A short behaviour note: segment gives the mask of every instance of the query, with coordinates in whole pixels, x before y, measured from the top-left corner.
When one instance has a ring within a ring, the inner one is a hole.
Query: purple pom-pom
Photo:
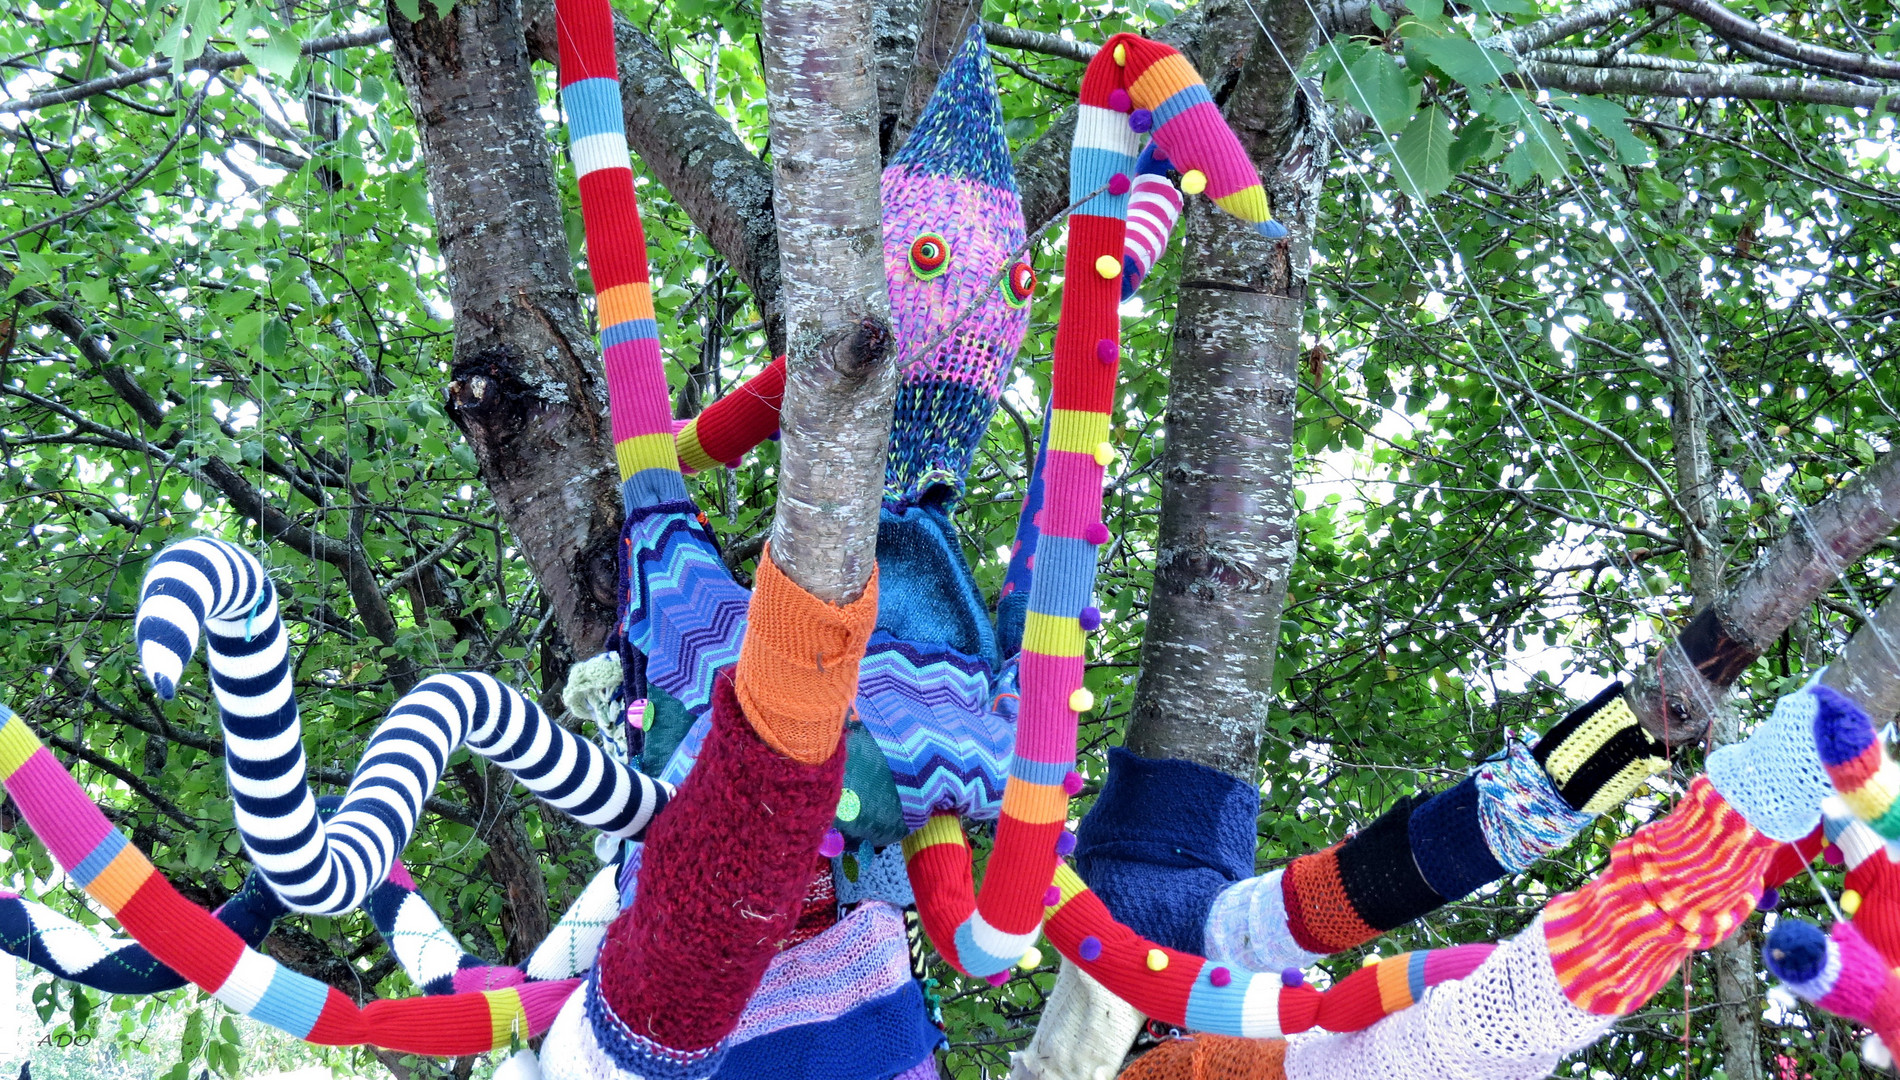
[[[1102,545],[1108,542],[1110,534],[1105,524],[1096,521],[1087,526],[1084,531],[1084,540],[1093,545]]]
[[[1079,622],[1082,629],[1091,632],[1099,629],[1102,623],[1102,616],[1098,607],[1090,606],[1082,609],[1079,614]]]
[[[1841,865],[1844,861],[1844,855],[1838,844],[1830,843],[1824,847],[1822,854],[1825,861],[1831,865]]]
[[[1102,944],[1099,939],[1093,936],[1087,936],[1078,944],[1078,955],[1085,961],[1093,961],[1099,958],[1102,952]]]
[[[1009,980],[1010,976],[1010,972],[1006,970],[991,975],[987,977],[988,983],[993,986],[1001,986]]]
[[[843,853],[845,844],[843,835],[837,829],[830,829],[826,833],[819,846],[819,854],[826,858],[835,858]]]
[[[1061,891],[1059,887],[1052,885],[1046,890],[1044,897],[1044,906],[1049,907],[1059,903],[1061,899]]]
[[[1125,194],[1130,190],[1131,184],[1126,174],[1119,172],[1110,177],[1107,187],[1109,194],[1118,196]]]
[[[1108,96],[1108,107],[1117,112],[1128,113],[1132,108],[1132,100],[1125,89],[1118,88],[1111,91]]]
[[[1120,348],[1118,343],[1111,339],[1104,338],[1097,341],[1096,354],[1100,362],[1106,365],[1116,363],[1120,356]]]
[[[1063,780],[1062,787],[1068,795],[1073,796],[1081,790],[1085,782],[1080,773],[1072,770],[1066,774]]]
[[[1231,972],[1225,966],[1217,966],[1212,969],[1209,975],[1210,983],[1216,987],[1224,987],[1230,984],[1232,980]]]
[[[1281,979],[1284,987],[1300,987],[1305,982],[1303,971],[1296,967],[1287,967],[1281,971]]]
[[[1065,830],[1059,834],[1056,844],[1056,851],[1059,856],[1067,856],[1073,851],[1076,845],[1076,840],[1073,834]]]
[[[1145,109],[1135,109],[1129,116],[1129,128],[1136,133],[1147,133],[1154,127],[1154,121],[1152,111]]]
[[[1780,900],[1780,893],[1777,888],[1769,887],[1764,890],[1756,905],[1757,909],[1764,912],[1773,911],[1778,907]]]

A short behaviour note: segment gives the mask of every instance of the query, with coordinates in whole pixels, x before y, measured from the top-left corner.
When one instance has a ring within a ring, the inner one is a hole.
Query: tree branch
[[[991,45],[1064,58],[1087,64],[1099,50],[1099,46],[1093,43],[1079,41],[1056,34],[986,21],[984,27],[986,37]]]
[[[1657,0],[1658,5],[1676,9],[1706,24],[1723,37],[1743,41],[1775,54],[1803,64],[1845,74],[1861,75],[1890,80],[1900,79],[1900,63],[1872,55],[1845,51],[1800,41],[1765,27],[1728,9],[1716,0]]]
[[[1872,109],[1897,92],[1893,89],[1810,78],[1779,78],[1754,75],[1694,74],[1601,67],[1583,67],[1551,63],[1523,57],[1517,60],[1518,73],[1508,78],[1538,87],[1587,94],[1630,94],[1656,97],[1754,99]]]
[[[1872,617],[1857,630],[1821,678],[1821,682],[1851,697],[1866,710],[1879,727],[1900,713],[1900,593],[1890,593]]]

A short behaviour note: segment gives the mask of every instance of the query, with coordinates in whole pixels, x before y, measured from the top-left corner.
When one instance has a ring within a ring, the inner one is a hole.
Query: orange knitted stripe
[[[847,713],[856,697],[860,663],[877,616],[877,574],[874,568],[862,596],[842,608],[823,601],[802,590],[774,565],[768,543],[760,558],[741,653],[735,675],[735,690],[746,717],[764,743],[797,762],[813,766],[828,760],[839,745]]]
[[[1120,1080],[1286,1080],[1284,1065],[1287,1043],[1281,1039],[1254,1039],[1202,1034],[1192,1038],[1169,1041],[1144,1055],[1120,1074]]]
[[[1614,846],[1609,867],[1585,888],[1557,897],[1546,906],[1545,929],[1553,966],[1567,996],[1580,1007],[1600,1015],[1623,1015],[1633,1012],[1673,976],[1689,953],[1709,948],[1730,936],[1753,909],[1762,891],[1765,869],[1779,844],[1754,830],[1702,776],[1671,813]]]
[[[1297,859],[1286,869],[1283,887],[1290,885],[1285,891],[1289,928],[1298,944],[1309,951],[1328,955],[1351,948],[1378,937],[1380,932],[1366,923],[1353,906],[1340,877],[1337,855],[1342,842],[1317,853]]]

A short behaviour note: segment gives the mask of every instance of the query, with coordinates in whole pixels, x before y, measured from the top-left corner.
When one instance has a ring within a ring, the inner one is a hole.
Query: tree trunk
[[[621,514],[608,427],[604,378],[589,325],[579,303],[529,57],[516,4],[502,0],[467,0],[444,17],[431,10],[417,23],[403,17],[396,3],[386,6],[397,65],[417,121],[432,203],[455,316],[454,359],[446,405],[473,448],[484,482],[552,607],[561,630],[579,656],[602,649],[616,609],[616,550]]]
[[[1900,715],[1900,593],[1890,593],[1873,617],[1856,632],[1822,677],[1821,682],[1850,696],[1870,714],[1878,726]]]
[[[870,6],[853,0],[768,0],[763,10],[765,64],[788,342],[788,377],[781,419],[781,462],[772,547],[774,561],[798,586],[831,603],[846,603],[860,596],[874,566],[878,514],[897,373],[892,363],[881,227],[879,116]]]

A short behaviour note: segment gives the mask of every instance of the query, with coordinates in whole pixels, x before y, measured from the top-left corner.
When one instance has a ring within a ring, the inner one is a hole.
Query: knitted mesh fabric
[[[1066,959],[1061,964],[1054,988],[1050,992],[1031,1040],[1023,1050],[1012,1055],[1011,1080],[1113,1080],[1144,1021],[1140,1013]]]
[[[1327,955],[1302,948],[1288,928],[1281,869],[1245,880],[1228,887],[1214,901],[1204,932],[1204,953],[1209,960],[1258,972],[1278,972],[1288,968],[1304,968]]]
[[[1337,857],[1341,882],[1357,916],[1367,925],[1381,932],[1405,924],[1441,906],[1446,899],[1433,889],[1414,860],[1409,829],[1414,808],[1430,800],[1424,796],[1402,797],[1392,808],[1339,847]]]
[[[887,460],[886,498],[900,505],[915,503],[939,488],[958,494],[1027,329],[1029,306],[1009,298],[1009,276],[997,287],[991,282],[1024,241],[1024,228],[998,92],[979,21],[948,64],[911,135],[883,172],[884,248],[894,337],[905,350]],[[947,246],[947,259],[936,269],[913,266],[912,246],[924,236],[935,236]],[[926,355],[914,353],[947,333],[942,345]]]
[[[1122,1080],[1286,1080],[1285,1061],[1288,1046],[1284,1039],[1244,1039],[1230,1036],[1198,1035],[1191,1038],[1176,1039],[1165,1042],[1140,1058],[1120,1074]]]
[[[1623,684],[1616,681],[1587,703],[1574,710],[1541,738],[1532,752],[1573,809],[1599,815],[1621,804],[1649,777],[1669,767],[1667,748],[1644,728],[1622,697]]]
[[[1810,688],[1782,697],[1767,722],[1755,730],[1745,742],[1719,748],[1707,758],[1706,775],[1725,800],[1763,834],[1782,841],[1796,841],[1811,831],[1820,819],[1819,805],[1835,788],[1817,750],[1815,733],[1819,701]]]
[[[734,690],[745,717],[766,745],[801,764],[816,765],[837,755],[845,718],[857,695],[859,667],[877,615],[878,575],[875,566],[859,599],[841,607],[813,597],[775,567],[768,542],[759,560],[747,629],[734,679]]]
[[[1779,844],[1761,833],[1723,799],[1706,776],[1696,778],[1685,797],[1665,817],[1647,824],[1612,848],[1609,867],[1582,889],[1555,897],[1544,909],[1550,954],[1569,1000],[1586,1010],[1606,1017],[1631,1013],[1674,976],[1689,953],[1707,949],[1729,937],[1753,911],[1763,889],[1764,873]]]
[[[1108,751],[1109,774],[1095,802],[1076,830],[1074,867],[1119,921],[1159,944],[1185,952],[1198,952],[1214,898],[1236,881],[1252,876],[1260,795],[1255,787],[1216,769],[1180,759],[1151,760],[1117,746]]]
[[[1530,1080],[1547,1076],[1562,1057],[1594,1042],[1614,1025],[1614,1017],[1585,1013],[1566,998],[1546,948],[1546,932],[1542,916],[1514,937],[1503,942],[1466,978],[1433,986],[1417,1003],[1360,1032],[1341,1035],[1302,1035],[1291,1038],[1284,1063],[1288,1080]]]
[[[722,675],[715,686],[713,724],[697,765],[681,787],[672,807],[649,831],[635,904],[610,926],[596,977],[602,997],[632,1032],[678,1052],[710,1050],[731,1032],[772,957],[786,938],[801,906],[818,842],[834,813],[843,769],[843,754],[835,750],[828,761],[809,766],[790,760],[764,744],[742,711],[730,676]]]

